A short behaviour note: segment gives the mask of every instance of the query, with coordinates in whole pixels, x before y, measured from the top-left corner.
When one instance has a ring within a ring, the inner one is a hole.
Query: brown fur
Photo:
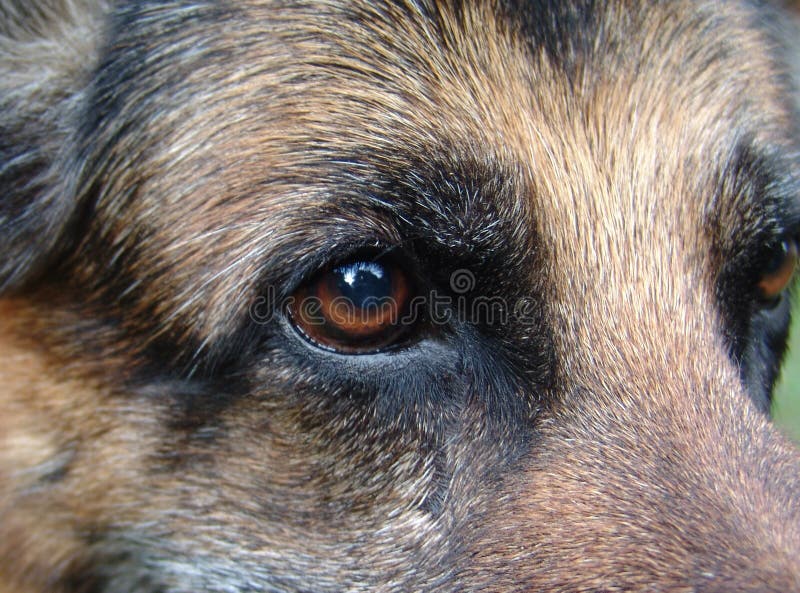
[[[528,21],[507,3],[321,2],[279,8],[275,2],[24,2],[0,1],[0,216],[0,459],[0,591],[609,591],[800,592],[800,457],[764,415],[785,338],[788,303],[764,313],[752,300],[764,248],[797,227],[795,121],[771,9],[742,2],[531,2]],[[274,287],[276,303],[323,263],[346,256],[359,242],[379,242],[413,255],[422,276],[442,288],[455,270],[470,269],[477,293],[533,304],[528,323],[459,324],[394,353],[350,358],[314,350],[287,328],[280,307],[268,324],[253,319],[253,304]]]

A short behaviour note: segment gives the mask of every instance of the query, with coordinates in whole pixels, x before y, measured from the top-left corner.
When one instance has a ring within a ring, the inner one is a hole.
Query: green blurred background
[[[776,388],[773,409],[775,420],[784,430],[788,434],[793,437],[796,441],[800,442],[800,296],[800,290],[795,290],[793,320],[789,343],[789,349],[781,376]]]

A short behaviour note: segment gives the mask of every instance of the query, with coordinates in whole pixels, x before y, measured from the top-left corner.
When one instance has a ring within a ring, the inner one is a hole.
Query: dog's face
[[[0,280],[6,284],[0,314],[0,591],[347,591],[800,591],[800,457],[771,426],[766,413],[788,326],[787,288],[797,257],[795,125],[776,40],[765,13],[738,2],[217,2],[53,2],[36,7],[4,0],[0,25]]]

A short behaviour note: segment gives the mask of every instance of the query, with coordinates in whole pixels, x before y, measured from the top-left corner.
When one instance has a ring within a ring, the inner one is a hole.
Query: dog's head
[[[6,294],[0,308],[0,590],[200,592],[205,591],[607,591],[800,592],[800,462],[767,418],[771,390],[785,345],[789,308],[786,292],[798,254],[796,126],[776,31],[767,11],[744,2],[243,2],[57,1],[35,4],[6,0],[0,4],[0,279]]]

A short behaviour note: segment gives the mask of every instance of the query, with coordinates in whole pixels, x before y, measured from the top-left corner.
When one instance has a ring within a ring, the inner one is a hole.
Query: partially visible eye
[[[764,269],[757,287],[759,300],[763,307],[775,306],[779,302],[782,295],[791,282],[798,264],[799,253],[797,243],[793,240],[784,240],[779,249]]]
[[[412,293],[409,277],[401,267],[388,258],[375,260],[354,260],[324,271],[296,291],[288,309],[290,319],[299,332],[313,343],[326,349],[349,354],[360,354],[376,352],[394,345],[403,335],[410,324],[403,323]]]

